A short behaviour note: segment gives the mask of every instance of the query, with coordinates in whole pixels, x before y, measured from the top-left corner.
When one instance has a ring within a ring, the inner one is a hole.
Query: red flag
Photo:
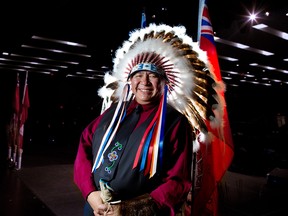
[[[13,158],[13,160],[16,160],[16,153],[18,144],[19,124],[20,104],[20,100],[19,73],[17,73],[17,81],[15,89],[15,93],[14,98],[12,103],[13,115],[13,116],[9,125],[9,129],[8,134],[9,132],[8,151],[8,159],[12,158],[12,149],[14,149]]]
[[[214,138],[211,144],[207,145],[201,144],[199,156],[201,157],[202,163],[201,171],[202,175],[201,179],[200,188],[195,195],[192,209],[193,215],[218,215],[218,184],[229,167],[232,161],[234,154],[234,148],[230,126],[227,111],[225,103],[223,118],[223,134],[218,131],[213,129],[207,124],[208,128],[214,134]],[[200,48],[207,52],[208,59],[210,63],[218,81],[222,81],[216,48],[215,46],[213,30],[205,0],[202,0],[200,4],[200,14],[202,17],[199,21],[201,20],[201,24],[199,30],[201,30],[200,41]],[[225,102],[224,92],[221,92],[223,99]]]
[[[17,140],[18,136],[18,127],[20,111],[20,90],[19,77],[19,73],[17,73],[17,81],[15,90],[15,94],[13,104],[13,141],[14,139],[13,144],[17,146],[18,144]]]
[[[15,94],[13,104],[13,114],[15,114],[15,116],[18,116],[20,111],[20,96],[19,92],[20,94],[19,85],[19,73],[17,73],[17,81],[15,90]]]
[[[28,117],[28,109],[30,106],[29,96],[28,91],[28,81],[27,83],[28,75],[28,71],[26,74],[25,84],[23,94],[22,102],[21,106],[21,110],[19,122],[19,149],[23,149],[23,143],[24,129],[24,125]]]

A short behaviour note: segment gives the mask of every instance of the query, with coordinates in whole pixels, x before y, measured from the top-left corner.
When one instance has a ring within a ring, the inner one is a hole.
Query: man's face
[[[162,77],[155,73],[148,71],[144,70],[138,72],[133,75],[132,74],[131,80],[130,78],[132,91],[134,93],[136,100],[139,104],[148,104],[155,101],[159,100],[163,93],[164,85],[165,85],[165,81]]]

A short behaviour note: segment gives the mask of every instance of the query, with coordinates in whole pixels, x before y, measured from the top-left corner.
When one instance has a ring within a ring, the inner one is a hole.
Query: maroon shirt
[[[175,215],[174,209],[180,202],[184,201],[191,187],[191,169],[192,147],[191,128],[185,117],[182,117],[176,124],[172,131],[169,135],[168,139],[170,143],[164,142],[164,149],[166,145],[172,145],[173,151],[169,153],[169,161],[163,161],[163,164],[170,164],[166,168],[162,183],[154,190],[150,192],[151,197],[153,198],[160,208],[170,208],[170,215]],[[83,131],[80,140],[79,146],[74,165],[74,181],[81,191],[84,198],[86,199],[91,192],[97,190],[93,177],[93,173],[91,172],[93,164],[92,143],[94,133],[105,112],[104,113],[91,122]],[[143,109],[136,127],[144,122],[157,105],[149,104],[151,105],[142,105]],[[136,107],[137,104],[134,100],[128,108],[127,115]]]

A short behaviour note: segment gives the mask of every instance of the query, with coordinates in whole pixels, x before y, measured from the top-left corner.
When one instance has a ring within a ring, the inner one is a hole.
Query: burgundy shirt
[[[167,138],[165,138],[164,147],[165,149],[165,145],[172,145],[172,152],[169,153],[169,161],[163,161],[163,164],[169,164],[165,169],[165,174],[163,177],[162,183],[157,186],[150,194],[157,204],[159,208],[169,209],[171,215],[175,215],[175,207],[180,203],[184,201],[191,187],[191,171],[192,149],[192,145],[191,128],[186,118],[183,116],[176,124],[172,131],[168,136],[169,143],[166,142]],[[92,171],[93,162],[92,143],[94,133],[105,112],[92,121],[83,131],[81,135],[77,154],[74,165],[74,181],[82,193],[85,200],[90,193],[97,190]],[[157,104],[152,104],[148,105],[142,105],[143,111],[138,122],[136,128],[144,122],[151,113]],[[134,100],[127,110],[127,116],[138,105]]]

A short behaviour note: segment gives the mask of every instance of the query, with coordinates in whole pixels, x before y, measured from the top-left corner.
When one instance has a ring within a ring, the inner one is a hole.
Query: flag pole
[[[202,19],[203,14],[204,2],[206,0],[199,0],[198,16],[198,20],[197,35],[197,42],[200,44],[201,31]]]
[[[196,191],[196,187],[198,187],[197,183],[198,173],[197,167],[198,167],[200,162],[201,162],[201,156],[199,156],[200,158],[200,160],[197,155],[198,155],[197,152],[193,152],[192,160],[192,164],[191,177],[192,181],[191,196],[190,195],[191,200],[189,200],[191,204],[190,210],[191,216],[193,213],[193,208],[195,208],[194,202],[195,202]],[[202,13],[204,5],[204,0],[199,0],[198,7],[198,18],[197,32],[197,42],[200,46],[201,27],[202,15]]]

